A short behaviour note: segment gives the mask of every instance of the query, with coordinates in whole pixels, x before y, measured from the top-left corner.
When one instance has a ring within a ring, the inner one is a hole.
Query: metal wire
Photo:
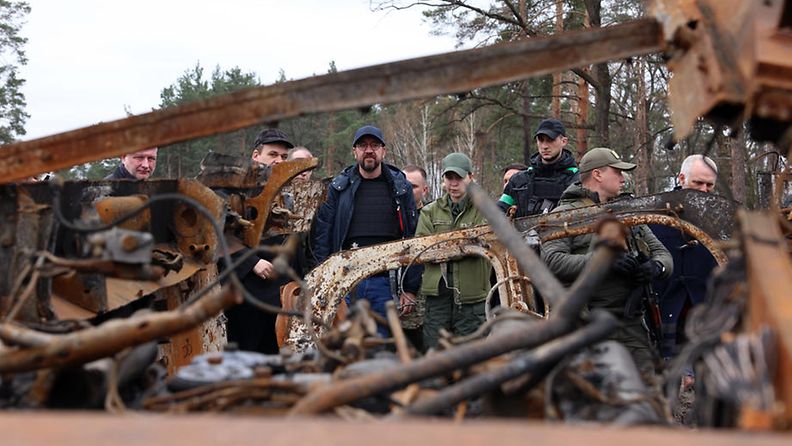
[[[241,256],[237,262],[232,262],[229,252],[228,244],[222,229],[211,213],[200,203],[195,199],[179,193],[167,193],[156,195],[139,207],[109,223],[105,224],[88,226],[78,224],[68,221],[62,213],[60,195],[61,197],[61,186],[54,181],[50,183],[52,188],[53,204],[54,213],[59,223],[68,229],[81,234],[93,233],[108,230],[136,216],[156,203],[173,201],[182,202],[192,207],[204,217],[212,226],[217,238],[223,260],[228,267],[213,281],[185,302],[179,309],[183,310],[206,294],[215,286],[243,263],[242,261],[259,252],[264,251],[261,247],[253,249]],[[267,312],[292,316],[301,316],[300,312],[292,312],[283,310],[279,307],[261,302],[246,289],[237,275],[233,274],[230,278],[232,284],[242,295],[246,302],[263,311]]]

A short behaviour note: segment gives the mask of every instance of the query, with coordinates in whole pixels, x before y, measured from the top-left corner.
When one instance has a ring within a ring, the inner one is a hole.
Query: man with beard
[[[539,125],[535,133],[534,138],[538,147],[538,153],[531,157],[531,164],[527,169],[513,175],[504,188],[503,193],[499,200],[498,205],[503,211],[507,211],[512,207],[516,207],[515,218],[549,212],[556,206],[562,194],[570,185],[579,180],[578,170],[574,158],[569,150],[564,149],[568,142],[563,124],[559,120],[553,119],[545,119]]]
[[[121,155],[121,162],[114,171],[104,178],[108,180],[146,180],[150,178],[154,171],[156,166],[158,149],[155,147],[149,149],[143,150],[129,154]]]
[[[381,129],[368,125],[358,129],[354,136],[352,150],[357,164],[348,167],[331,181],[326,201],[317,213],[314,230],[314,254],[319,264],[336,251],[353,249],[414,236],[417,219],[417,213],[411,185],[399,169],[383,162],[387,151]],[[398,272],[383,272],[363,280],[346,299],[364,299],[369,301],[373,310],[381,315],[385,316],[385,304],[395,296],[404,310],[414,306],[416,293],[420,282],[420,268],[413,266],[407,272],[404,281],[398,276]],[[380,334],[387,335],[387,327],[379,327]],[[398,289],[402,282],[404,289]]]

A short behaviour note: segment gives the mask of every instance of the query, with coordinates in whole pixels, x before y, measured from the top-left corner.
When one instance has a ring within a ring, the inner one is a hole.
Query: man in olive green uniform
[[[430,349],[437,346],[439,330],[444,328],[455,335],[460,336],[472,333],[486,320],[485,316],[484,301],[490,289],[489,279],[491,271],[491,265],[487,260],[480,257],[471,257],[446,263],[426,265],[423,276],[421,294],[426,296],[426,311],[424,319],[424,346]],[[473,179],[471,159],[461,153],[451,153],[443,159],[443,183],[445,191],[444,195],[422,209],[415,236],[421,236],[477,226],[486,223],[484,216],[474,207],[466,193],[466,187]]]
[[[628,249],[615,260],[611,271],[593,291],[588,307],[605,309],[615,315],[620,321],[620,328],[609,338],[621,342],[630,352],[638,368],[645,377],[651,377],[654,373],[655,357],[643,321],[641,298],[651,280],[668,278],[672,270],[673,262],[670,253],[644,224],[630,228],[628,240]],[[595,148],[586,153],[579,164],[581,181],[573,184],[567,188],[554,212],[559,212],[600,203],[618,197],[625,181],[623,172],[633,170],[637,165],[621,161],[613,150],[605,148]],[[541,245],[542,258],[553,272],[563,283],[570,284],[575,280],[591,257],[596,240],[592,233],[552,241]]]

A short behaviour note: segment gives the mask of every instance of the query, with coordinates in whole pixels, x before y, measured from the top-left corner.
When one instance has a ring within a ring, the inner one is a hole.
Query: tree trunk
[[[552,75],[552,98],[551,113],[553,117],[560,119],[561,115],[560,97],[562,93],[562,74],[559,72]],[[556,8],[555,33],[557,34],[563,32],[563,0],[556,0]]]
[[[523,124],[523,161],[526,165],[530,165],[531,151],[531,146],[533,141],[531,125],[532,125],[530,116],[531,106],[530,92],[528,86],[528,81],[524,81],[522,91],[523,107],[523,114],[522,118]]]
[[[739,203],[746,204],[746,180],[750,175],[750,169],[746,169],[747,163],[745,145],[745,130],[740,132],[737,140],[731,140],[730,148],[731,150],[731,181],[725,184],[730,184],[732,188],[732,198]]]
[[[607,62],[594,65],[593,70],[595,78],[598,84],[594,86],[596,95],[595,116],[595,145],[599,146],[610,147],[609,128],[609,114],[610,110],[612,78],[609,71]],[[601,0],[585,0],[585,3],[589,18],[589,22],[593,28],[601,27]]]
[[[648,102],[646,96],[646,91],[644,65],[644,60],[640,58],[635,61],[636,65],[635,74],[637,81],[635,103],[637,107],[635,123],[636,130],[635,135],[635,162],[638,166],[635,171],[634,183],[635,185],[635,195],[640,196],[646,195],[650,192],[649,181],[649,172],[651,172],[651,148],[649,144],[648,111]]]
[[[577,120],[578,128],[576,132],[577,145],[578,159],[584,155],[588,148],[587,135],[587,130],[586,128],[589,110],[589,97],[588,84],[584,79],[580,78],[578,81],[578,101]]]

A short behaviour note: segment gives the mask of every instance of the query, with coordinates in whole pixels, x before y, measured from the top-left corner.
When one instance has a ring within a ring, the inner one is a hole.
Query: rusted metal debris
[[[309,394],[296,405],[291,412],[294,415],[316,414],[363,398],[398,389],[409,384],[464,368],[514,350],[534,347],[557,337],[570,331],[576,318],[585,303],[589,288],[585,291],[570,294],[571,299],[561,301],[557,310],[548,321],[540,323],[531,322],[520,324],[510,330],[492,333],[488,338],[474,341],[435,355],[422,358],[410,363],[378,373],[374,373],[322,388]],[[597,281],[608,271],[613,254],[608,248],[602,247],[581,277],[582,282]]]
[[[471,255],[484,256],[492,262],[495,273],[499,280],[507,277],[519,275],[514,263],[507,259],[507,250],[500,244],[487,226],[473,228],[441,234],[404,240],[336,253],[314,269],[305,278],[306,286],[311,290],[310,307],[312,316],[328,325],[332,321],[339,306],[345,295],[360,281],[374,274],[403,266],[407,267],[428,262],[442,262]],[[285,344],[301,352],[312,344],[312,330],[321,335],[324,329],[320,326],[309,328],[302,319],[291,318],[289,337]],[[511,304],[507,296],[512,296],[512,300],[522,300],[521,283],[509,281],[500,286],[502,303],[506,306]]]
[[[674,191],[632,198],[614,200],[595,206],[585,207],[564,212],[533,216],[515,220],[514,225],[521,232],[526,232],[536,228],[545,238],[554,232],[587,224],[609,214],[616,216],[639,216],[643,214],[668,215],[682,220],[697,228],[700,232],[688,234],[696,238],[700,235],[705,235],[715,241],[729,240],[736,229],[736,222],[735,218],[738,207],[738,203],[716,194],[710,194],[688,189]]]
[[[518,268],[518,253],[528,257],[522,235],[513,236],[507,247],[493,233],[493,226],[479,227],[382,244],[334,254],[307,275],[305,281],[312,292],[310,307],[312,316],[328,324],[335,316],[335,312],[344,296],[361,280],[371,275],[399,267],[431,262],[441,262],[467,255],[481,255],[490,260],[500,285],[501,306],[511,306],[517,302],[525,302],[530,310],[538,311],[527,283],[519,280],[505,280],[509,277],[525,277],[538,287],[548,303],[554,302],[561,293],[561,286],[537,257],[527,261],[530,265],[542,265]],[[719,263],[726,262],[725,254],[715,240],[722,241],[729,238],[734,226],[729,216],[735,213],[736,205],[725,198],[693,191],[677,191],[667,193],[607,203],[560,213],[525,218],[514,221],[514,226],[523,233],[536,228],[545,240],[592,232],[598,220],[606,216],[613,216],[628,225],[653,223],[677,227],[697,239],[708,248]],[[312,344],[311,332],[302,320],[291,318],[288,345],[301,351]],[[709,222],[710,209],[718,210],[712,215],[716,223]],[[486,198],[484,192],[473,192],[475,197]],[[536,283],[541,275],[549,285]],[[317,326],[313,328],[321,335],[323,328]],[[706,230],[696,227],[693,222],[703,226]]]
[[[647,11],[659,20],[668,45],[665,51],[668,58],[668,66],[673,75],[669,83],[671,110],[676,136],[680,138],[688,134],[699,117],[703,116],[711,121],[737,128],[743,120],[750,119],[752,139],[778,141],[789,127],[792,114],[792,39],[789,32],[792,21],[789,11],[792,5],[788,0],[777,0],[760,2],[737,0],[652,0]],[[690,90],[700,93],[691,95]]]
[[[792,301],[788,299],[792,278],[792,264],[786,242],[787,238],[783,236],[781,225],[787,225],[782,220],[769,214],[742,211],[738,214],[745,255],[750,297],[749,301],[746,328],[750,333],[755,333],[767,324],[772,328],[777,344],[777,365],[772,372],[775,377],[774,386],[778,398],[787,408],[780,413],[771,412],[763,415],[773,421],[772,425],[778,424],[779,417],[788,427],[792,421],[792,380],[789,375],[792,370]],[[750,428],[752,423],[762,417],[757,410],[751,410],[752,416],[746,416],[742,423],[743,427]]]
[[[221,292],[210,293],[207,297],[188,307],[175,311],[136,316],[125,319],[109,321],[96,328],[58,336],[41,334],[21,326],[7,323],[1,324],[3,341],[12,345],[22,345],[30,348],[4,349],[0,352],[0,372],[18,372],[85,362],[112,355],[128,347],[184,332],[215,316],[224,309],[242,301],[232,288],[227,288]]]
[[[544,240],[592,232],[603,217],[626,224],[659,223],[674,226],[700,240],[723,265],[728,260],[719,242],[729,239],[734,229],[734,204],[707,194],[680,192],[622,201],[516,221],[516,232],[479,189],[470,192],[492,225],[339,253],[315,270],[302,285],[304,294],[287,313],[292,316],[289,343],[295,350],[245,365],[249,380],[218,380],[185,390],[173,388],[148,400],[148,409],[178,411],[229,410],[300,415],[333,411],[340,416],[371,418],[370,412],[420,414],[448,411],[457,403],[456,416],[465,415],[469,398],[481,398],[493,391],[525,395],[559,360],[607,333],[614,325],[610,315],[597,312],[581,317],[587,294],[608,271],[613,253],[602,245],[572,289],[564,290],[522,240],[522,233],[535,229]],[[224,230],[256,248],[262,235],[307,229],[322,192],[321,183],[292,187],[291,196],[305,206],[296,213],[279,193],[294,174],[316,165],[315,160],[282,164],[272,170],[258,169],[248,161],[216,159],[199,182],[66,183],[63,197],[52,200],[43,184],[1,187],[0,207],[8,217],[0,227],[0,265],[11,299],[4,299],[0,314],[28,323],[0,322],[0,372],[37,371],[28,383],[17,374],[5,387],[16,387],[35,408],[53,403],[47,398],[64,370],[47,369],[74,363],[78,374],[88,374],[98,366],[85,361],[118,354],[127,347],[211,320],[209,326],[171,337],[169,371],[225,341],[213,314],[237,299],[233,292],[218,293],[215,260],[241,247],[241,243],[227,250]],[[311,112],[321,112],[462,91],[619,57],[666,49],[673,72],[672,99],[678,135],[701,113],[726,125],[750,115],[758,136],[778,140],[789,125],[789,38],[790,2],[726,0],[716,8],[714,0],[656,0],[653,19],[611,27],[384,65],[234,93],[230,95],[7,147],[0,154],[0,177],[7,181],[91,160]],[[776,372],[774,389],[785,406],[772,405],[775,395],[760,384],[761,404],[741,405],[735,424],[711,415],[717,423],[753,428],[782,426],[790,423],[790,314],[784,302],[792,276],[785,235],[792,233],[787,221],[747,212],[739,217],[741,239],[732,241],[728,266],[716,276],[750,277],[750,284],[718,283],[711,307],[722,311],[694,313],[696,324],[715,329],[716,336],[697,338],[688,359],[707,362],[700,380],[721,379],[716,388],[729,390],[730,380],[709,372],[751,348],[745,371]],[[389,322],[360,305],[338,324],[330,324],[343,296],[360,279],[376,272],[417,263],[446,261],[469,255],[484,256],[494,263],[503,308],[519,302],[536,311],[526,279],[541,291],[551,311],[545,320],[501,309],[474,335],[444,343],[441,352],[413,360],[392,312]],[[170,311],[108,322],[97,327],[55,324],[49,292],[51,277],[81,268],[86,273],[57,289],[74,295],[70,302],[103,312],[113,305],[103,292],[107,274],[181,273],[185,259],[203,265],[161,290]],[[196,201],[197,206],[152,206],[124,224],[129,231],[142,231],[169,247],[157,252],[143,233],[105,232],[88,245],[78,221],[111,222],[136,206],[156,202],[155,195],[177,193]],[[557,373],[568,387],[545,382],[551,400],[566,390],[616,408],[635,402],[613,397],[567,367]],[[102,365],[102,383],[94,390],[106,393],[106,407],[120,411],[123,380],[112,375],[124,358],[116,358],[116,366]],[[203,356],[208,371],[230,365],[232,353]],[[59,220],[56,252],[46,254],[53,229],[53,209]],[[376,324],[391,324],[395,339],[375,338]],[[680,82],[701,87],[697,98],[678,94]],[[779,339],[778,365],[766,353],[773,334]],[[425,389],[423,380],[441,381],[440,389]],[[17,255],[32,245],[38,253],[33,258]],[[137,192],[141,198],[99,200]],[[398,357],[382,348],[395,343]],[[226,189],[219,198],[208,186]],[[701,395],[710,405],[717,401],[705,392]],[[747,323],[739,309],[750,307]],[[576,414],[597,410],[584,405]],[[751,333],[737,333],[743,323]]]
[[[295,177],[301,173],[318,165],[318,159],[314,158],[308,159],[299,159],[289,162],[277,164],[273,166],[268,180],[260,194],[246,200],[245,205],[246,211],[251,212],[255,215],[251,225],[243,228],[244,243],[250,247],[254,247],[258,245],[263,233],[265,224],[270,215],[270,211],[275,202],[276,197],[281,194],[282,188]]]

